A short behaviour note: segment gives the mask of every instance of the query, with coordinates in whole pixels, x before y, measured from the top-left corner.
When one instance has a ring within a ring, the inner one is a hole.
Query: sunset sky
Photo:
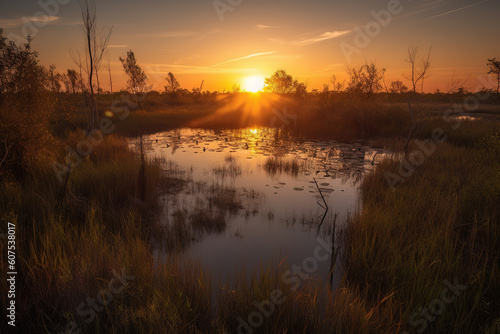
[[[98,22],[101,27],[114,27],[109,48],[115,90],[125,86],[127,81],[118,58],[125,57],[128,50],[133,50],[155,89],[163,89],[167,72],[173,72],[183,88],[192,89],[205,80],[204,90],[230,90],[234,84],[243,84],[247,76],[267,77],[281,67],[300,80],[307,82],[309,90],[321,87],[334,74],[341,78],[345,77],[345,65],[358,66],[367,60],[387,69],[386,81],[404,80],[402,75],[408,71],[408,64],[404,61],[409,45],[420,45],[422,55],[432,48],[432,76],[426,82],[426,91],[445,90],[451,78],[464,79],[470,76],[465,86],[471,89],[478,88],[478,76],[487,74],[487,58],[500,57],[500,44],[498,34],[500,30],[500,0],[402,0],[390,22],[373,34],[367,46],[354,43],[357,35],[374,21],[371,12],[387,10],[388,4],[398,1],[374,0],[341,1],[337,0],[273,0],[231,1],[234,5],[227,5],[229,1],[197,0],[141,0],[96,0]],[[83,49],[84,43],[79,4],[76,0],[58,0],[61,5],[48,7],[49,22],[35,31],[28,29],[28,25],[39,24],[42,1],[2,1],[0,13],[0,27],[4,29],[4,34],[30,32],[34,35],[33,48],[38,51],[42,65],[55,64],[60,73],[74,67],[68,50]],[[357,51],[348,58],[342,50],[347,46],[357,47]],[[231,7],[217,11],[214,4]],[[104,88],[110,87],[107,79],[102,79]]]

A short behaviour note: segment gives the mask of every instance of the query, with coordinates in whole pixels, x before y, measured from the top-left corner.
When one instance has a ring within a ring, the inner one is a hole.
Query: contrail
[[[432,16],[426,19],[430,19],[439,17],[443,16],[456,12],[472,7],[489,1],[490,0],[484,0],[473,4],[456,9],[440,14]]]
[[[211,66],[212,67],[214,67],[229,63],[237,61],[242,60],[259,56],[267,55],[275,53],[276,52],[272,51],[270,52],[258,53],[234,59],[219,63]]]

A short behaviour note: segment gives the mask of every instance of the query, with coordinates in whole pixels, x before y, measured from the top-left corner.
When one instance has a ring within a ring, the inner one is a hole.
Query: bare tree
[[[107,63],[107,67],[109,75],[110,89],[110,94],[113,94],[113,86],[111,72],[110,57],[108,52]]]
[[[405,79],[411,81],[413,93],[416,93],[417,87],[420,82],[421,86],[421,90],[423,93],[424,80],[430,76],[429,72],[431,65],[431,59],[430,61],[431,54],[431,50],[430,48],[426,58],[421,58],[418,62],[418,53],[419,47],[411,46],[408,50],[408,58],[404,60],[411,65],[411,70],[410,74],[404,75]]]
[[[103,57],[104,57],[111,33],[112,29],[108,31],[102,30],[99,34],[98,32],[96,16],[96,8],[94,0],[80,0],[80,5],[82,13],[83,27],[85,33],[86,55],[85,59],[86,65],[86,71],[88,75],[88,82],[89,96],[88,100],[89,104],[91,117],[89,125],[89,132],[93,130],[97,125],[98,119],[98,112],[94,89],[94,76],[96,76],[99,91],[98,73],[101,67]]]
[[[103,30],[99,33],[99,37],[94,39],[95,59],[94,57],[95,63],[95,69],[98,94],[101,90],[99,77],[99,73],[101,69],[104,56],[108,54],[107,52],[107,48],[112,31],[112,27],[108,30]],[[109,57],[108,59],[108,67],[109,65]]]
[[[412,93],[415,94],[419,83],[421,84],[421,92],[423,92],[424,84],[425,79],[430,76],[429,71],[431,67],[431,50],[430,48],[426,58],[421,58],[418,63],[418,54],[419,46],[410,46],[408,50],[408,57],[405,61],[411,65],[411,70],[410,74],[404,75],[404,78],[411,81],[412,89]],[[415,116],[412,109],[411,102],[411,97],[409,97],[407,102],[411,119],[411,125],[404,148],[405,154],[407,154],[409,145],[410,142],[417,125]]]
[[[369,100],[371,99],[375,93],[379,92],[382,87],[382,83],[386,70],[383,68],[378,68],[375,63],[367,63],[358,68],[352,67],[346,67],[346,71],[350,77],[349,82],[347,87],[347,91],[357,94],[365,94]]]
[[[78,73],[75,73],[75,77],[79,79],[76,82],[76,86],[84,96],[84,100],[85,98],[86,84],[84,83],[83,74],[83,63],[81,59],[81,54],[79,50],[75,50],[75,51],[70,50],[70,54],[75,65],[78,67],[79,71]],[[68,69],[68,75],[69,73],[70,69],[69,71]]]
[[[500,61],[497,61],[496,58],[492,58],[494,59],[488,59],[488,64],[487,64],[490,68],[488,74],[493,74],[496,76],[497,82],[497,88],[496,90],[498,102],[500,105]]]
[[[89,131],[91,131],[97,123],[98,117],[98,112],[95,98],[93,82],[95,67],[95,58],[94,49],[97,25],[96,22],[96,10],[94,1],[90,4],[88,0],[81,0],[80,4],[82,13],[83,25],[85,34],[86,50],[86,57],[85,57],[88,75],[88,87],[90,94],[90,98],[88,99],[90,111]]]

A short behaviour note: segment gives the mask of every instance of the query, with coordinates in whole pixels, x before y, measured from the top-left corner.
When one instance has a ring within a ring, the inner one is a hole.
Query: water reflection
[[[355,142],[351,144],[296,138],[280,130],[266,128],[236,130],[215,130],[179,129],[143,137],[143,143],[148,155],[164,158],[178,165],[185,170],[185,185],[179,192],[162,195],[163,208],[159,221],[162,227],[155,237],[155,254],[160,260],[166,252],[177,252],[199,259],[216,280],[225,281],[231,274],[242,269],[248,272],[262,263],[280,263],[284,258],[291,265],[300,263],[315,251],[318,235],[334,243],[337,257],[339,249],[337,239],[349,214],[357,210],[357,187],[364,174],[371,169],[389,152],[371,147],[365,143]],[[321,263],[314,275],[326,281],[340,277],[341,265],[333,260]],[[131,145],[137,146],[140,140],[133,140]]]

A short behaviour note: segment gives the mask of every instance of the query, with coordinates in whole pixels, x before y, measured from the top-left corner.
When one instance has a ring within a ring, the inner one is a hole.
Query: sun
[[[244,79],[243,86],[243,90],[250,92],[255,93],[261,90],[264,86],[264,79],[263,77],[255,76],[251,76],[253,77],[248,77]]]

